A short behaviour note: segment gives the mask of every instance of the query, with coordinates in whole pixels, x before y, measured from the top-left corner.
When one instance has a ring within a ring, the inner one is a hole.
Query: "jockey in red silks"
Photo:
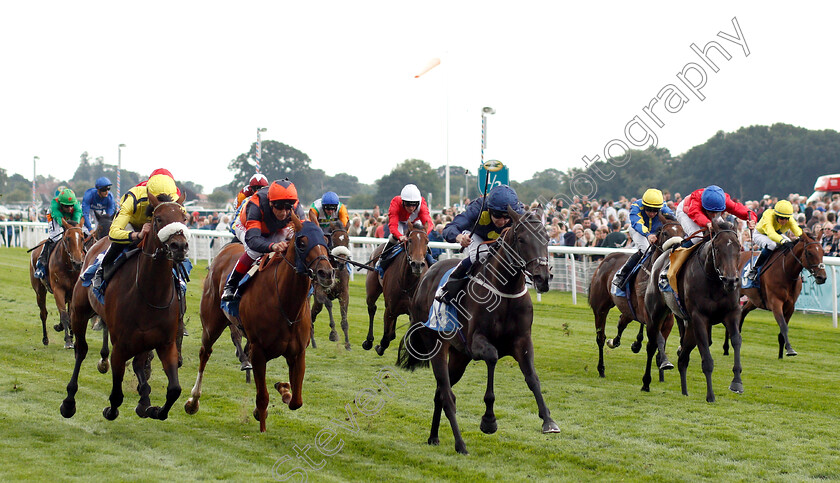
[[[711,229],[711,218],[719,216],[725,211],[741,219],[746,220],[750,230],[754,230],[758,216],[743,205],[732,200],[729,195],[716,185],[712,185],[704,189],[698,189],[682,200],[676,210],[676,217],[682,226],[687,237],[704,228]],[[689,247],[697,243],[701,239],[700,235],[686,239],[683,243],[683,247]]]
[[[399,242],[405,242],[406,236],[410,230],[409,225],[419,221],[426,227],[427,235],[434,227],[431,219],[428,206],[416,185],[407,183],[402,190],[400,195],[394,197],[391,201],[389,208],[388,222],[390,234],[388,241],[382,251],[383,256],[393,246]],[[435,261],[432,256],[427,251],[426,260],[430,267]],[[381,263],[382,257],[380,257],[377,266]]]

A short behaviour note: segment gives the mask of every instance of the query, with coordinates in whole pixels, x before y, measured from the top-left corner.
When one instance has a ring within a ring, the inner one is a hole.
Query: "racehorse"
[[[310,339],[311,324],[308,295],[312,279],[324,287],[330,287],[335,280],[321,228],[310,221],[301,222],[293,212],[291,216],[296,235],[283,256],[262,257],[260,270],[253,275],[240,301],[238,318],[229,315],[220,308],[221,295],[228,276],[241,254],[242,245],[232,244],[225,246],[213,262],[205,279],[200,309],[202,325],[202,346],[199,353],[200,362],[197,379],[184,410],[190,415],[198,411],[205,368],[215,342],[229,324],[241,324],[248,340],[256,387],[256,406],[253,413],[260,425],[260,431],[265,432],[269,396],[266,386],[266,362],[283,355],[288,363],[290,383],[275,383],[275,388],[281,393],[283,402],[293,410],[302,407],[302,388],[305,369],[305,351]]]
[[[107,215],[104,211],[98,210],[91,210],[91,214],[95,217],[96,223],[95,229],[89,234],[85,240],[85,246],[86,250],[91,248],[97,240],[108,237],[113,220],[113,216]],[[103,326],[100,316],[96,316],[92,326],[93,330],[101,330]],[[105,335],[105,343],[107,343],[107,332]]]
[[[788,327],[794,308],[802,287],[801,273],[804,268],[809,271],[817,284],[824,284],[826,280],[825,266],[822,261],[824,255],[822,245],[815,241],[806,230],[792,247],[785,247],[772,255],[764,265],[759,276],[760,288],[741,289],[741,294],[747,296],[748,300],[742,308],[739,330],[743,327],[744,320],[747,314],[757,308],[771,311],[780,329],[778,337],[779,347],[779,359],[783,359],[783,352],[788,356],[796,356],[797,352],[792,348],[788,336]],[[741,254],[739,266],[744,267],[750,259],[750,252],[745,252]],[[727,331],[723,347],[723,354],[728,356],[729,335]]]
[[[338,335],[335,329],[335,324],[332,311],[332,300],[338,299],[341,313],[341,327],[345,336],[345,350],[351,350],[348,332],[349,328],[347,319],[349,299],[349,274],[346,263],[342,257],[350,258],[349,241],[349,235],[341,222],[333,222],[330,226],[331,232],[329,236],[330,257],[337,276],[336,283],[327,290],[316,283],[314,287],[311,315],[312,324],[311,337],[312,348],[317,348],[314,336],[316,316],[326,307],[329,315],[331,330],[329,336],[329,340],[334,342],[338,340]]]
[[[740,356],[741,340],[738,321],[740,315],[738,263],[741,244],[732,224],[716,219],[712,221],[710,238],[694,249],[677,276],[677,287],[673,287],[682,302],[682,307],[678,306],[675,297],[664,297],[659,288],[659,276],[669,257],[668,251],[660,256],[654,263],[644,301],[652,324],[648,325],[647,363],[642,390],[649,392],[651,361],[658,347],[663,353],[663,347],[657,343],[656,335],[669,311],[674,313],[679,325],[681,336],[681,348],[679,352],[678,367],[681,379],[682,394],[687,396],[686,371],[692,350],[696,345],[701,356],[702,367],[707,383],[706,402],[715,402],[711,379],[714,364],[709,347],[712,324],[722,323],[730,331],[734,352],[733,379],[730,385],[730,390],[737,393],[743,393]],[[681,318],[681,310],[685,311],[686,319]]]
[[[374,319],[377,309],[376,303],[381,293],[384,297],[385,304],[383,337],[375,349],[378,355],[382,355],[396,337],[395,328],[398,316],[409,313],[410,300],[414,293],[421,277],[428,268],[425,260],[428,242],[428,236],[425,228],[419,221],[409,226],[409,231],[406,236],[407,240],[401,243],[403,254],[397,254],[381,279],[376,271],[368,271],[366,278],[366,300],[369,317],[369,331],[365,340],[362,344],[363,349],[368,350],[372,348]],[[382,256],[383,244],[374,250],[372,259]],[[396,244],[391,250],[398,249]]]
[[[84,238],[81,226],[72,225],[62,218],[62,225],[65,231],[49,256],[48,267],[44,279],[39,279],[34,276],[36,263],[44,247],[43,244],[31,252],[30,275],[30,283],[36,294],[36,299],[40,312],[40,317],[42,324],[42,342],[45,346],[49,344],[46,326],[47,315],[46,302],[46,294],[49,289],[52,293],[60,315],[60,322],[53,327],[58,332],[64,331],[65,349],[73,349],[73,344],[68,305],[71,299],[75,283],[79,276],[85,255]]]
[[[77,280],[71,305],[71,324],[76,337],[75,365],[72,377],[67,386],[67,396],[61,406],[61,414],[66,418],[72,417],[76,410],[75,397],[81,365],[87,353],[88,347],[85,336],[87,321],[95,314],[99,314],[105,322],[113,347],[111,354],[113,385],[109,399],[111,405],[103,410],[104,417],[109,420],[117,419],[124,396],[122,388],[126,362],[133,357],[132,365],[138,380],[139,403],[135,410],[138,416],[166,420],[170,409],[181,393],[178,377],[178,353],[176,341],[179,329],[180,306],[173,271],[175,265],[187,257],[189,229],[185,225],[187,217],[180,202],[172,202],[166,194],[156,198],[151,192],[148,196],[151,215],[151,230],[142,240],[140,253],[118,270],[108,282],[104,297],[106,303],[101,305],[92,292]],[[168,379],[165,405],[161,407],[151,406],[149,395],[151,390],[144,369],[151,349],[156,351]],[[110,242],[107,238],[98,241],[89,252],[85,261],[88,267]]]
[[[498,430],[494,410],[494,372],[497,361],[502,357],[510,355],[517,361],[526,381],[536,400],[544,433],[560,432],[543,399],[539,379],[534,367],[534,354],[531,332],[533,317],[533,306],[525,284],[527,276],[531,278],[538,292],[548,292],[550,278],[547,245],[548,237],[540,217],[531,212],[521,215],[508,208],[513,224],[495,241],[487,245],[493,248],[486,263],[475,263],[466,288],[453,302],[457,309],[458,329],[450,332],[439,332],[425,326],[436,290],[444,274],[458,263],[457,259],[444,260],[435,264],[422,278],[411,302],[411,325],[400,345],[397,365],[410,370],[431,364],[437,384],[434,400],[434,411],[428,444],[437,445],[441,411],[445,412],[453,431],[456,452],[467,454],[466,446],[461,436],[456,418],[455,396],[452,388],[461,378],[470,360],[484,360],[487,367],[487,385],[484,400],[486,408],[479,428],[488,435]]]
[[[657,256],[662,253],[662,244],[673,237],[683,238],[684,234],[681,224],[672,217],[668,217],[660,212],[658,216],[662,225],[656,234],[658,240],[653,246],[652,251],[639,269],[630,288],[631,307],[626,297],[611,294],[612,282],[615,274],[624,264],[630,255],[623,253],[613,253],[604,258],[593,275],[590,285],[588,300],[595,318],[596,340],[599,351],[598,373],[600,377],[605,377],[604,354],[604,344],[611,348],[619,347],[622,333],[631,321],[636,320],[640,321],[640,328],[636,340],[630,347],[633,352],[638,353],[641,348],[645,323],[649,320],[644,304],[644,296],[649,276],[649,270]],[[606,320],[610,309],[616,305],[620,312],[616,338],[606,340],[605,331]],[[673,327],[673,316],[669,313],[661,327],[660,334],[666,341]],[[660,368],[660,381],[664,381],[664,371]]]

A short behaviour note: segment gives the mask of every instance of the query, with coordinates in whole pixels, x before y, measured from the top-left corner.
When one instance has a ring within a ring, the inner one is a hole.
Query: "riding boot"
[[[749,281],[755,281],[759,270],[761,266],[765,263],[772,253],[773,251],[767,248],[763,248],[756,262],[746,276]]]
[[[613,285],[622,290],[629,275],[635,267],[642,257],[643,253],[642,251],[638,251],[632,255],[619,270],[616,274],[613,280]]]
[[[694,245],[693,241],[694,240],[690,238],[686,238],[681,244],[680,246],[683,248],[690,248]]]
[[[425,259],[427,263],[428,267],[431,267],[436,261],[429,251],[427,251],[425,258]]]
[[[465,257],[451,273],[448,280],[441,289],[439,294],[434,298],[439,302],[449,304],[461,290],[463,290],[469,280],[467,276],[472,265],[472,262],[469,257]]]
[[[388,240],[383,249],[376,263],[375,267],[378,272],[382,273],[388,267],[383,267],[383,259],[389,256],[389,250],[399,242],[393,236],[389,236]]]
[[[34,274],[36,278],[43,279],[46,275],[47,270],[49,261],[49,256],[55,243],[52,239],[47,239],[42,248],[42,250],[36,263],[36,270]]]
[[[98,290],[100,290],[102,286],[104,275],[104,268],[111,265],[116,258],[125,250],[126,246],[127,245],[114,243],[112,242],[95,273],[92,282],[92,287]]]
[[[225,285],[223,291],[221,298],[221,301],[231,301],[235,299],[236,291],[240,281],[247,272],[240,273],[235,270],[232,272]]]

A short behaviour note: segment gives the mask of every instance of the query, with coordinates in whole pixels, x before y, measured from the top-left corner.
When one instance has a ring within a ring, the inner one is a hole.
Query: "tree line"
[[[811,130],[786,124],[778,123],[771,126],[749,126],[730,133],[719,131],[703,144],[696,146],[679,156],[674,156],[664,147],[628,151],[622,159],[601,160],[586,168],[574,167],[564,171],[552,168],[537,172],[528,180],[510,182],[523,201],[569,197],[576,194],[609,199],[638,196],[647,188],[654,187],[684,194],[711,184],[718,184],[734,197],[741,199],[759,199],[765,194],[780,196],[793,192],[811,194],[816,177],[840,171],[840,133],[833,130]],[[355,175],[343,172],[333,175],[312,167],[309,156],[296,148],[277,141],[267,140],[262,143],[261,170],[269,180],[287,177],[296,183],[301,200],[308,202],[319,197],[326,191],[335,191],[352,207],[386,206],[406,183],[415,183],[434,208],[442,208],[444,201],[444,166],[434,168],[424,160],[406,159],[372,184],[361,183]],[[245,185],[255,170],[256,142],[249,149],[229,162],[230,182],[208,194],[211,202],[221,206]],[[39,176],[36,183],[66,184],[80,195],[101,175],[116,181],[116,167],[103,162],[101,158],[92,161],[86,152],[80,156],[78,168],[71,179],[65,181]],[[9,177],[5,169],[0,169],[0,203],[28,203],[31,199],[31,181],[18,174]],[[475,175],[462,166],[450,166],[450,197],[455,204],[466,187],[466,197],[473,198],[479,194]],[[121,170],[122,191],[147,178],[149,174]],[[204,187],[187,180],[179,180],[179,185],[191,201]],[[504,160],[508,164],[525,163],[529,160]]]

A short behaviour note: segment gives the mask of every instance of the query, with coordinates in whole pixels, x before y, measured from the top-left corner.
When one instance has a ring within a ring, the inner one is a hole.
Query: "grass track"
[[[189,288],[184,358],[180,379],[183,391],[166,422],[142,420],[135,416],[136,380],[128,366],[124,388],[126,396],[119,418],[111,423],[102,417],[112,377],[96,372],[100,333],[88,331],[90,350],[82,369],[75,417],[64,420],[58,412],[72,369],[73,353],[62,348],[60,335],[50,329],[51,346],[42,346],[34,294],[28,282],[27,259],[24,249],[1,249],[0,254],[0,428],[4,451],[0,463],[2,480],[158,481],[216,479],[272,481],[273,469],[281,475],[300,465],[312,481],[384,480],[667,480],[768,480],[777,481],[840,480],[840,366],[840,333],[825,316],[795,314],[790,333],[799,357],[777,360],[777,326],[767,311],[754,311],[746,320],[742,358],[745,395],[729,393],[732,359],[721,354],[722,328],[713,329],[714,388],[719,401],[707,405],[699,355],[694,351],[688,375],[690,397],[681,396],[677,371],[666,373],[666,383],[653,382],[650,393],[640,392],[645,357],[628,349],[637,326],[628,327],[622,347],[606,352],[606,379],[598,378],[593,316],[585,301],[572,306],[570,294],[548,293],[535,306],[534,337],[537,367],[546,401],[563,433],[543,436],[534,401],[513,358],[503,358],[497,366],[496,395],[497,434],[485,436],[477,427],[484,410],[483,397],[486,372],[484,364],[473,362],[456,388],[459,422],[471,455],[457,456],[447,420],[442,419],[440,447],[427,446],[434,388],[431,371],[402,372],[386,381],[394,396],[379,392],[384,404],[374,416],[361,415],[353,404],[358,391],[377,388],[373,378],[396,359],[396,344],[383,357],[360,349],[368,325],[361,277],[351,287],[350,319],[352,352],[327,340],[328,319],[324,311],[316,323],[317,350],[308,350],[303,408],[290,412],[271,388],[267,434],[260,434],[252,415],[255,391],[244,382],[227,335],[222,336],[208,365],[199,414],[188,416],[182,409],[196,375],[201,328],[197,310],[205,266],[197,265]],[[321,469],[308,468],[296,455],[295,449],[313,445],[318,432],[332,427],[344,446],[333,456],[322,456],[313,446],[308,454]],[[166,381],[156,360],[151,383],[153,405],[162,403]],[[269,381],[288,379],[284,360],[269,362]],[[336,426],[333,420],[349,427],[345,405],[354,410],[357,432]],[[608,320],[607,337],[615,336],[616,310]],[[381,337],[382,301],[374,332]],[[56,309],[50,304],[49,327],[58,320]],[[398,337],[404,333],[407,316],[400,317]],[[675,337],[669,344],[671,358],[676,364]]]

